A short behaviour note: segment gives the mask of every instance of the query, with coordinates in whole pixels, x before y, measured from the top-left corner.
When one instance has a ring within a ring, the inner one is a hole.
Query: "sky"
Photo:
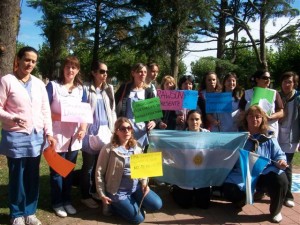
[[[21,0],[21,11],[22,9],[20,24],[20,29],[17,41],[33,47],[37,49],[41,46],[43,42],[42,31],[35,23],[42,18],[42,12],[27,6],[26,0]],[[207,51],[205,52],[198,52],[186,53],[183,60],[187,67],[188,73],[190,73],[190,62],[197,61],[200,57],[211,56],[216,57],[216,51]],[[271,22],[267,25],[266,29],[267,35],[273,34],[280,29],[287,19],[285,18],[277,19],[275,23]],[[217,43],[213,42],[214,43],[200,44],[190,44],[187,49],[195,49],[200,50],[206,48],[215,48]],[[254,37],[258,37],[259,29],[258,22],[250,24],[250,27],[252,27],[251,32]],[[300,0],[295,0],[294,7],[300,9]],[[240,37],[245,36],[246,38],[246,34],[241,33]],[[296,23],[299,17],[291,23]]]

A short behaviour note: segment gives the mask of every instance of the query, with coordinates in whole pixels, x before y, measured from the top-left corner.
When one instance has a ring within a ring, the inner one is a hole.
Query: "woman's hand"
[[[160,122],[159,124],[159,128],[162,129],[166,129],[167,128],[167,124],[163,123],[165,122]]]
[[[181,125],[185,124],[184,123],[184,116],[182,115],[178,115],[176,119],[176,124]]]
[[[81,141],[84,137],[86,133],[86,130],[84,130],[80,129],[79,131],[78,129],[77,136],[78,141]]]
[[[14,120],[12,121],[16,123],[15,124],[19,126],[19,127],[26,128],[25,126],[26,124],[26,120],[19,117],[15,117],[11,120]]]
[[[107,205],[111,204],[112,200],[108,197],[106,196],[102,196],[101,199],[102,199],[102,203],[103,203]]]
[[[52,146],[53,148],[56,144],[56,140],[52,137],[53,136],[47,135],[47,138],[46,136],[48,144]]]
[[[151,130],[155,128],[156,124],[154,121],[149,121],[149,123],[147,125],[147,130]]]
[[[276,162],[276,166],[280,169],[284,169],[283,170],[287,168],[288,166],[287,162],[284,160],[279,160]]]
[[[142,191],[145,197],[148,193],[149,193],[150,189],[148,185],[142,185]]]

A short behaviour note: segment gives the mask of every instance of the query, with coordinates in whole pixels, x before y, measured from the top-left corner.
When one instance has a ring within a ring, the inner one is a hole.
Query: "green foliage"
[[[192,76],[193,74],[196,79],[196,82],[200,82],[203,78],[206,73],[210,71],[215,71],[216,67],[216,58],[212,57],[204,57],[195,62],[191,62],[191,70]]]

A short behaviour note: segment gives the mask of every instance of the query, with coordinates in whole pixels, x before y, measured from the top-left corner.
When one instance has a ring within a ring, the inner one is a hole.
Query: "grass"
[[[60,219],[54,213],[51,207],[50,193],[49,174],[49,168],[47,163],[42,156],[40,167],[40,195],[38,205],[37,217],[41,220],[44,225],[48,224],[52,224],[54,221],[58,221]],[[9,220],[8,195],[8,190],[7,186],[8,182],[8,170],[7,166],[6,157],[0,155],[0,224],[8,224]],[[74,187],[72,191],[73,201],[74,199],[74,205],[80,205],[80,191],[78,187]],[[78,156],[76,167],[75,169],[80,169],[82,162],[81,151]],[[34,185],[36,184],[31,184]]]

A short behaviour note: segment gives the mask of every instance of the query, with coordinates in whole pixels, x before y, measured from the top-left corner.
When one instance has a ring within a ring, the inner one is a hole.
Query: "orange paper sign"
[[[64,177],[65,177],[74,169],[75,165],[75,164],[65,159],[58,154],[52,146],[48,146],[44,151],[43,154],[49,166],[59,174]]]

